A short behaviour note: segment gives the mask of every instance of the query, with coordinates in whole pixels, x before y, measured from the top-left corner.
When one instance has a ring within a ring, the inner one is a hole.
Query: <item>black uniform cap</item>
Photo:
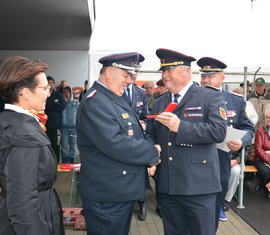
[[[160,48],[156,50],[156,54],[160,60],[161,62],[160,69],[158,70],[163,71],[182,65],[180,66],[191,66],[191,62],[195,61],[196,60],[194,57],[188,56],[178,52],[172,50]]]
[[[224,63],[214,58],[208,57],[201,57],[197,62],[198,66],[202,67],[201,68],[200,70],[201,74],[213,74],[219,72],[223,72],[223,69],[227,68],[227,65]]]
[[[103,66],[104,67],[108,67],[112,66],[113,67],[117,67],[125,70],[130,73],[135,74],[136,74],[135,70],[139,63],[140,59],[140,58],[144,60],[144,57],[138,53],[136,52],[132,52],[130,53],[126,53],[112,54],[101,58],[99,61]]]

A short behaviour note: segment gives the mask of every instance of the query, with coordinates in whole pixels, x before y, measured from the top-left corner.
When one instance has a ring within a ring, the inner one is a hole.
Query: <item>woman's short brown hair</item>
[[[38,82],[35,78],[36,75],[40,73],[45,71],[48,67],[48,65],[38,60],[33,60],[23,57],[17,56],[13,56],[15,57],[10,57],[3,61],[0,67],[0,94],[7,102],[12,103],[18,102],[18,98],[20,90],[24,88],[32,88],[36,87]]]

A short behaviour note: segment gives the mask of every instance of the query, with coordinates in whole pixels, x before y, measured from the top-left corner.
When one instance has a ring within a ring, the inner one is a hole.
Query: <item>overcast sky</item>
[[[90,53],[96,53],[102,51],[107,54],[114,51],[137,51],[145,55],[148,60],[148,65],[151,66],[157,48],[166,48],[176,50],[185,54],[193,56],[198,59],[203,56],[211,56],[219,59],[225,62],[229,67],[250,66],[256,68],[260,66],[270,67],[270,37],[269,33],[270,11],[270,0],[257,0],[253,2],[253,10],[251,10],[251,0],[135,0],[96,0],[96,22],[90,44]]]

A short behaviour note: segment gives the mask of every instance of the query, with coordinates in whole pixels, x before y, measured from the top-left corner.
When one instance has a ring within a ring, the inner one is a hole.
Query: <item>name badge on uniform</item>
[[[129,118],[129,114],[127,113],[122,113],[122,118],[125,119]]]
[[[234,110],[227,110],[227,117],[232,118],[236,116],[236,111]]]
[[[138,101],[137,103],[136,101],[136,107],[139,107],[143,105],[143,102],[142,101]]]
[[[55,99],[54,101],[55,103],[59,102],[59,99]]]
[[[199,113],[184,113],[184,117],[203,117],[203,114]]]
[[[191,110],[201,110],[202,109],[201,106],[197,106],[199,107],[189,107],[185,108],[186,111]]]

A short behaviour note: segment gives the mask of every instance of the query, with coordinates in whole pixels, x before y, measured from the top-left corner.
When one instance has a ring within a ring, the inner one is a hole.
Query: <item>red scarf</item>
[[[48,121],[48,116],[46,115],[44,111],[38,111],[32,110],[28,110],[29,112],[35,116],[38,120],[41,127],[43,131],[46,131],[46,126],[45,126],[47,119]]]

